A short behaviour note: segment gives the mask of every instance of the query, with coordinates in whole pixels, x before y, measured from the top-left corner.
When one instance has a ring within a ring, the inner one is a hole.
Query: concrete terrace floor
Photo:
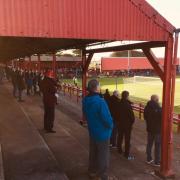
[[[5,174],[7,180],[42,180],[57,180],[65,178],[63,172],[67,175],[70,180],[88,180],[87,172],[88,156],[88,135],[87,128],[80,125],[79,121],[81,118],[81,105],[69,99],[69,97],[60,96],[56,111],[55,129],[57,133],[55,134],[46,134],[42,131],[43,125],[43,107],[41,97],[37,96],[24,97],[25,102],[19,103],[11,95],[12,87],[10,83],[4,83],[0,88],[0,124],[1,122],[0,131]],[[153,173],[155,169],[145,163],[146,156],[145,152],[146,140],[145,122],[137,120],[134,126],[132,138],[132,152],[136,157],[134,161],[128,161],[117,153],[115,149],[111,150],[110,175],[114,176],[114,179],[123,180],[154,180],[159,178],[155,177]],[[173,164],[176,175],[176,179],[180,180],[180,147],[180,135],[174,135],[174,159]]]

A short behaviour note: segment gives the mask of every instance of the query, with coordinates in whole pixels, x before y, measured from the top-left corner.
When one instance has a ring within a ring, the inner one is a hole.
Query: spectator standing
[[[111,96],[108,89],[106,89],[104,95],[103,95],[105,100],[109,107],[109,105]]]
[[[122,146],[123,142],[123,139],[125,139],[125,149],[124,156],[129,160],[135,159],[134,158],[134,157],[130,155],[130,144],[132,128],[133,124],[135,120],[135,118],[133,110],[131,104],[132,104],[129,100],[129,92],[127,91],[123,91],[122,93],[122,97],[120,101],[119,110],[119,116],[117,124],[118,128],[118,149],[120,154],[124,153],[123,152]]]
[[[100,86],[98,81],[94,79],[89,81],[88,86],[89,95],[84,98],[83,101],[83,111],[87,120],[89,132],[90,139],[89,160],[89,173],[90,177],[96,177],[101,179],[102,180],[108,180],[108,176],[107,172],[109,163],[109,139],[110,139],[113,127],[113,123],[111,115],[108,108],[107,104],[103,98],[101,98],[99,94],[100,90]]]
[[[6,64],[5,68],[5,72],[7,80],[9,81],[11,77],[11,73],[9,72],[11,72],[10,67],[9,68]]]
[[[4,70],[1,66],[0,69],[0,82],[1,84],[4,77]]]
[[[48,133],[53,133],[57,132],[53,130],[55,115],[55,106],[57,101],[56,98],[55,94],[56,92],[56,84],[54,80],[54,76],[53,71],[49,70],[46,71],[45,76],[41,83],[41,89],[43,94],[44,112],[44,130]]]
[[[33,87],[34,95],[38,94],[37,93],[37,89],[38,79],[38,74],[39,73],[35,72],[33,74]]]
[[[120,102],[119,95],[119,91],[115,90],[113,93],[112,97],[111,95],[109,106],[111,114],[113,119],[113,123],[114,125],[111,138],[110,143],[114,149],[115,146],[116,148],[117,146],[117,136],[118,134],[117,123],[119,120],[119,108]]]
[[[26,84],[27,82],[27,95],[33,94],[32,93],[33,79],[33,75],[31,71],[29,71],[27,75]]]
[[[17,95],[17,89],[18,91],[17,82],[18,72],[14,67],[11,72],[11,79],[13,87],[13,95],[16,99]]]
[[[78,85],[78,81],[76,76],[73,77],[73,82],[76,87]]]
[[[152,94],[151,99],[147,104],[144,111],[144,118],[146,122],[147,128],[147,134],[148,132],[147,139],[147,163],[150,164],[153,162],[152,153],[152,149],[154,143],[155,146],[155,150],[154,155],[155,153],[155,158],[154,165],[156,166],[160,166],[160,162],[161,144],[161,128],[162,114],[162,110],[159,104],[159,98],[157,95],[153,95]]]
[[[41,83],[44,78],[44,76],[43,72],[39,72],[38,75],[38,83],[37,81],[38,87],[38,91],[39,89],[38,93],[41,97],[41,91],[42,93],[41,87]]]
[[[17,80],[18,93],[19,95],[18,96],[19,100],[18,98],[19,102],[23,102],[25,100],[22,100],[22,95],[24,88],[25,90],[25,86],[24,75],[23,70],[20,70],[18,71]]]

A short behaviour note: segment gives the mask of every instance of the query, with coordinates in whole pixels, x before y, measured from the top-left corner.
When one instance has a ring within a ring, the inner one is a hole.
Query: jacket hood
[[[152,107],[160,107],[158,103],[154,101],[150,100],[147,104],[147,106]]]
[[[100,94],[96,93],[92,94],[91,94],[85,97],[85,100],[86,104],[93,104],[97,102],[100,97],[101,99]]]

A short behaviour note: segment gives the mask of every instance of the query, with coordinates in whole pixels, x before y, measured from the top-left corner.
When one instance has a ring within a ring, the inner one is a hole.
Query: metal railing
[[[63,92],[64,96],[69,96],[70,98],[71,99],[77,102],[77,103],[81,102],[82,98],[82,89],[79,88],[79,87],[66,83],[64,83],[60,85],[60,90]],[[134,103],[132,106],[134,111],[138,113],[138,117],[139,119],[143,119],[144,107],[145,106],[141,103]],[[173,121],[176,126],[177,124],[177,132],[180,133],[180,114],[174,114]]]

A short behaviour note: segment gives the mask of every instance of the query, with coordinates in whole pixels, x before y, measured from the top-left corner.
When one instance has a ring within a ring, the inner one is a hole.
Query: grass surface
[[[158,81],[145,80],[140,82],[138,81],[134,83],[133,81],[131,82],[128,81],[128,82],[122,78],[99,78],[99,80],[101,85],[102,93],[105,89],[109,89],[111,93],[116,89],[116,80],[117,82],[117,89],[121,92],[124,90],[126,90],[130,92],[131,100],[134,102],[136,102],[144,104],[149,100],[151,95],[154,94],[155,94],[159,95],[160,99],[160,102],[162,102],[162,82],[157,80]],[[180,77],[178,77],[176,83],[175,102],[175,111],[176,113],[180,113]],[[71,80],[65,79],[64,82],[69,83],[73,83],[73,81]],[[81,87],[81,81],[79,78],[78,82],[78,86]]]

